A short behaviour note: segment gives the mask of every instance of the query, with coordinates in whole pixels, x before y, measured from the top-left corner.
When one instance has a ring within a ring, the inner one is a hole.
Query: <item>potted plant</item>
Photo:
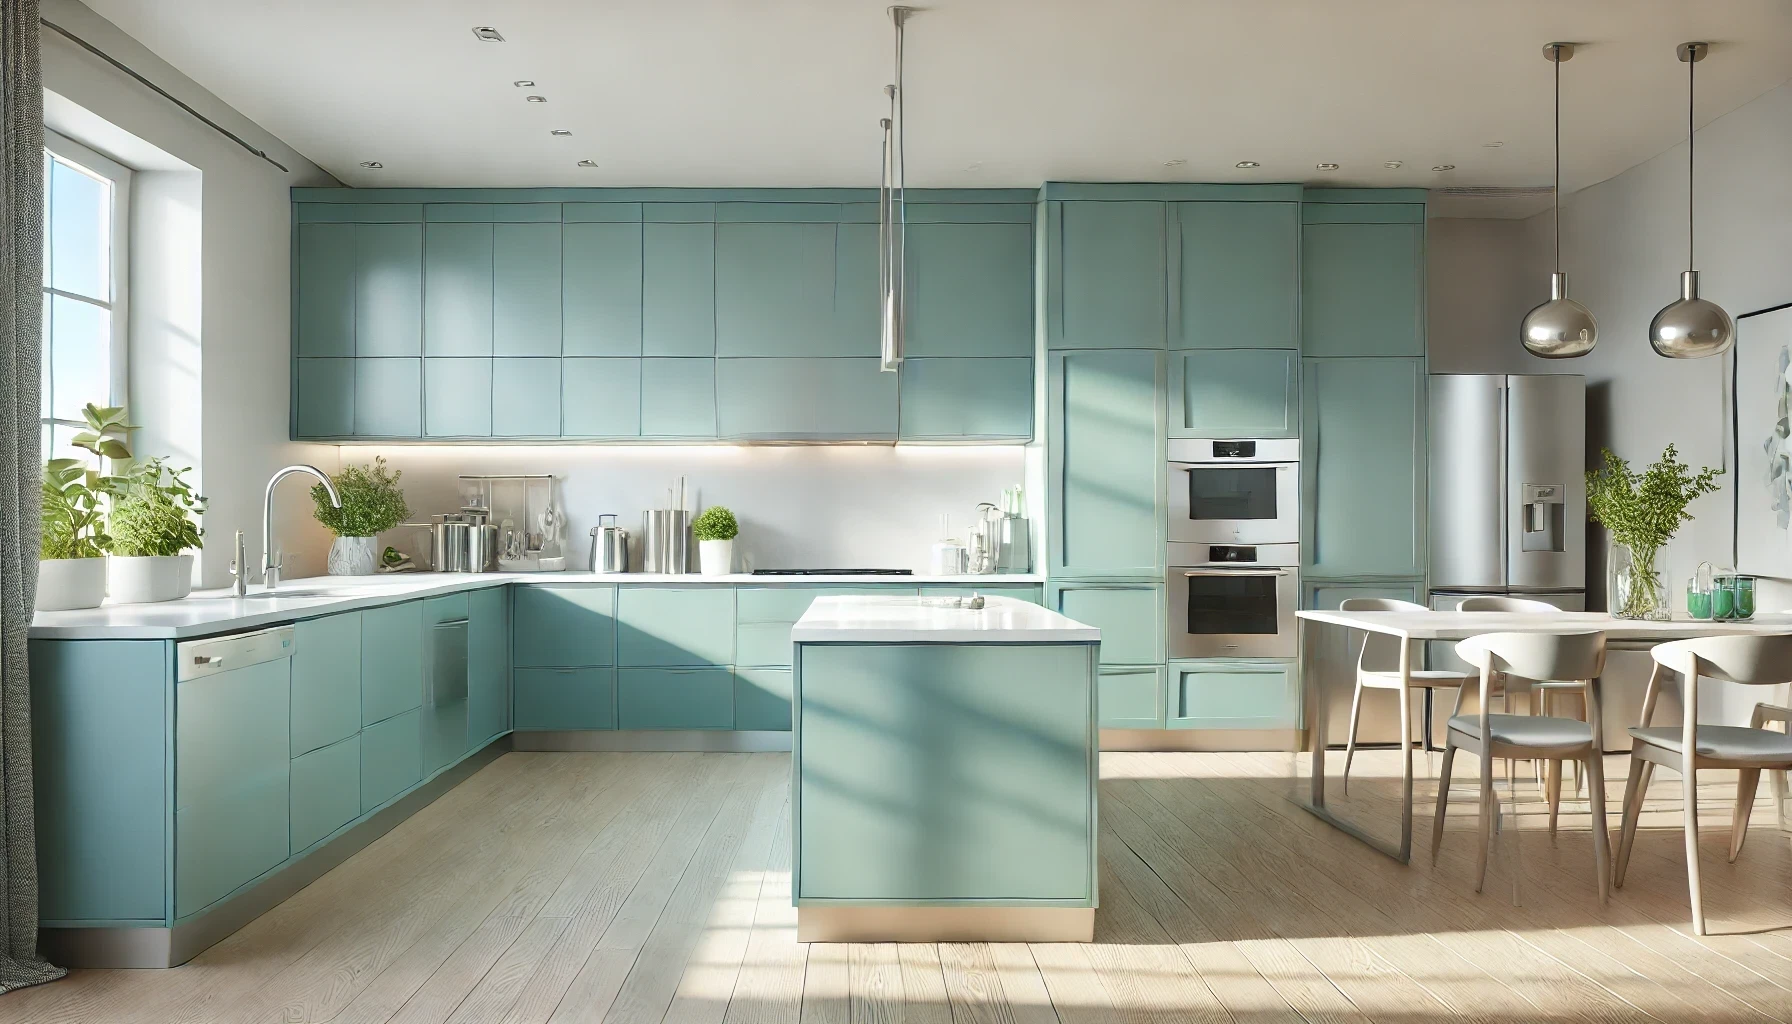
[[[329,494],[321,484],[311,487],[316,519],[335,534],[327,562],[328,572],[333,575],[369,575],[376,571],[381,553],[375,535],[402,524],[412,514],[398,485],[402,471],[388,471],[384,457],[376,457],[371,465],[346,467],[331,477],[340,499],[340,508],[332,506]]]
[[[1612,537],[1607,563],[1607,607],[1618,618],[1668,620],[1671,607],[1656,564],[1659,552],[1682,524],[1695,518],[1686,509],[1697,496],[1717,491],[1716,479],[1723,471],[1706,467],[1695,473],[1678,460],[1675,446],[1668,445],[1659,461],[1640,474],[1632,471],[1626,461],[1603,448],[1604,467],[1586,474],[1588,517],[1606,528]]]
[[[732,569],[732,542],[739,532],[738,524],[732,512],[724,506],[709,506],[692,522],[692,532],[699,545],[700,574],[707,576],[727,575]]]
[[[104,525],[104,501],[108,485],[98,469],[82,459],[49,459],[45,465],[41,489],[40,557],[34,606],[38,610],[65,610],[97,607],[104,601],[107,589],[107,564],[104,556],[111,542]],[[105,459],[128,460],[131,456],[126,440],[131,429],[122,408],[100,408],[90,403],[82,410],[88,429],[77,435],[71,443]]]
[[[171,469],[159,456],[133,465],[120,474],[106,479],[113,498],[107,524],[111,539],[108,574],[110,599],[119,603],[144,603],[177,600],[191,593],[193,558],[188,552],[200,548],[202,532],[195,519],[204,514],[206,502],[181,478],[191,468]]]

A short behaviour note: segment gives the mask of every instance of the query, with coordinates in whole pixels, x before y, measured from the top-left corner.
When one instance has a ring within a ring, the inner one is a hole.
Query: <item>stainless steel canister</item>
[[[489,510],[477,507],[465,507],[460,512],[439,516],[432,524],[432,568],[439,572],[481,572],[495,570],[497,558],[497,528],[489,523]]]
[[[616,525],[616,514],[601,514],[599,518],[599,525],[591,529],[592,544],[590,562],[590,571],[598,573],[625,573],[629,571],[628,532]]]
[[[647,511],[644,515],[643,551],[644,571],[652,573],[683,574],[689,572],[689,537],[691,513],[685,510],[659,509]]]

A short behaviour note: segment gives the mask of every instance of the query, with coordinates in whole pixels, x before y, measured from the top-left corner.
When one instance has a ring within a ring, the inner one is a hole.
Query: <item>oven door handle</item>
[[[1194,577],[1213,576],[1218,577],[1235,576],[1283,577],[1289,575],[1289,570],[1284,568],[1258,569],[1228,569],[1215,568],[1211,569],[1186,570],[1181,574],[1185,577]]]

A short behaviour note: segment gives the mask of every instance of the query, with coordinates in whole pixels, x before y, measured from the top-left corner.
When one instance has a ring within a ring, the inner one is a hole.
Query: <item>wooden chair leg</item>
[[[1698,802],[1696,776],[1696,768],[1691,764],[1692,756],[1683,755],[1682,778],[1684,821],[1684,837],[1691,909],[1695,935],[1706,935],[1705,919],[1702,904],[1702,892],[1698,845]]]
[[[1729,862],[1734,864],[1745,841],[1761,772],[1759,768],[1738,769],[1738,781],[1736,801],[1733,814],[1732,833],[1729,852]]]
[[[1775,807],[1777,823],[1782,832],[1787,831],[1786,805],[1788,794],[1787,772],[1783,770],[1770,770],[1769,776]]]
[[[1545,766],[1545,788],[1549,811],[1549,831],[1553,841],[1556,836],[1561,798],[1563,763],[1560,759],[1550,759]]]
[[[1606,815],[1602,752],[1595,750],[1590,754],[1585,765],[1591,815],[1591,823],[1599,897],[1602,904],[1608,901],[1612,881],[1610,849]],[[1560,767],[1558,762],[1558,785],[1560,781]]]
[[[1624,798],[1620,840],[1613,872],[1613,887],[1621,889],[1645,794],[1652,776],[1653,763],[1641,758],[1632,753],[1629,772]]]
[[[1352,700],[1344,764],[1342,775],[1342,791],[1348,793],[1349,774],[1356,744],[1360,719],[1361,704],[1365,688],[1360,675],[1356,682]]]
[[[1495,803],[1493,784],[1493,758],[1484,751],[1480,756],[1480,801],[1476,871],[1477,877],[1476,892],[1483,892],[1491,843]]]
[[[1431,841],[1431,865],[1436,866],[1445,825],[1446,813],[1453,762],[1457,749],[1453,741],[1447,739],[1440,767],[1433,830]]]

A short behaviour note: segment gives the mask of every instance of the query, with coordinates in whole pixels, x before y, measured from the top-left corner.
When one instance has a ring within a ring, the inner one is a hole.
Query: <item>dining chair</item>
[[[1363,694],[1366,689],[1399,690],[1401,685],[1401,639],[1394,636],[1370,632],[1365,634],[1357,665],[1343,769],[1342,787],[1347,794],[1350,768],[1357,742]],[[1472,683],[1476,677],[1459,671],[1427,670],[1409,667],[1420,663],[1418,641],[1406,641],[1410,686],[1427,690],[1454,689],[1457,693],[1458,711],[1464,683]],[[1429,612],[1427,606],[1402,600],[1381,598],[1349,598],[1340,603],[1340,611],[1390,611]]]
[[[1774,685],[1792,681],[1792,633],[1703,637],[1660,644],[1650,651],[1655,663],[1645,695],[1640,724],[1629,729],[1633,743],[1613,885],[1622,885],[1645,793],[1657,764],[1681,773],[1685,850],[1694,933],[1705,935],[1698,848],[1697,770],[1704,768],[1735,769],[1738,773],[1737,798],[1733,815],[1729,858],[1733,863],[1742,848],[1761,771],[1780,772],[1792,768],[1792,738],[1785,733],[1757,727],[1768,716],[1758,706],[1753,727],[1702,725],[1697,722],[1698,684],[1701,677],[1749,685]],[[1663,681],[1668,672],[1678,672],[1682,680],[1682,723],[1676,726],[1652,726],[1651,721]]]
[[[1570,759],[1586,763],[1592,818],[1593,845],[1599,897],[1602,903],[1608,898],[1610,856],[1605,823],[1604,785],[1600,762],[1603,747],[1598,727],[1599,681],[1605,661],[1605,637],[1600,631],[1567,633],[1486,633],[1457,643],[1456,654],[1479,670],[1480,685],[1477,713],[1457,713],[1449,719],[1432,835],[1432,860],[1435,865],[1442,839],[1453,759],[1459,749],[1476,754],[1480,760],[1480,806],[1477,859],[1477,892],[1483,891],[1495,817],[1498,812],[1492,770],[1493,758],[1529,758],[1557,762]],[[1576,680],[1584,683],[1590,704],[1589,722],[1546,716],[1490,713],[1488,695],[1497,673],[1529,679]],[[1511,830],[1513,902],[1518,903],[1521,874],[1517,828]],[[1559,799],[1551,804],[1550,825],[1552,836],[1556,828]]]
[[[1557,606],[1541,600],[1490,595],[1465,597],[1458,605],[1458,611],[1471,612],[1541,613],[1550,614],[1562,611]],[[1529,709],[1531,714],[1552,715],[1557,693],[1571,692],[1580,698],[1584,721],[1585,696],[1584,689],[1579,682],[1553,680],[1530,680]],[[1547,765],[1537,764],[1535,770],[1539,789],[1552,793],[1559,785],[1559,781],[1550,779],[1547,774]],[[1575,794],[1579,794],[1584,784],[1577,761],[1575,771]]]

